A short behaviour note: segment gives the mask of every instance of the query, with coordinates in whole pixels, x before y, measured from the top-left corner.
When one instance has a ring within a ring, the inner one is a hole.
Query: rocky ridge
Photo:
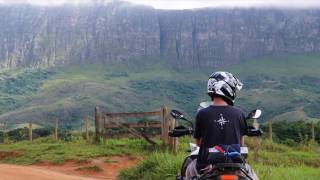
[[[132,5],[127,3],[111,3],[106,5],[42,7],[27,5],[0,6],[0,57],[1,68],[25,67],[48,67],[73,64],[116,61],[121,62],[126,61],[130,62],[136,59],[142,59],[161,58],[179,65],[193,67],[215,67],[228,64],[234,64],[246,59],[270,55],[288,53],[312,53],[320,51],[320,37],[319,33],[320,21],[320,10],[245,9],[222,9],[172,10],[157,10],[149,7]]]

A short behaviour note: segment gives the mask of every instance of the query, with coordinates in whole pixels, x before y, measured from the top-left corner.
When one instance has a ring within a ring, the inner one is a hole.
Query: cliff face
[[[226,64],[235,64],[245,59],[268,55],[287,53],[304,53],[320,51],[320,10],[283,10],[249,9],[210,9],[175,11],[156,10],[151,8],[120,3],[103,6],[75,6],[53,7],[39,7],[22,5],[18,6],[0,6],[0,64],[2,68],[53,66],[90,62],[127,61],[134,61],[134,59],[160,57],[179,64],[196,67],[210,66],[214,67]]]

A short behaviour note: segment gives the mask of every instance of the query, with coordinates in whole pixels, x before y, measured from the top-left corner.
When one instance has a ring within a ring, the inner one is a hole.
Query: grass
[[[104,159],[104,163],[110,164],[113,163],[117,163],[118,161],[110,159],[106,159],[105,161]]]
[[[0,144],[0,163],[24,164],[23,165],[33,164],[41,162],[49,162],[59,164],[69,160],[73,160],[77,162],[86,162],[90,159],[105,156],[122,156],[124,155],[132,157],[139,156],[144,158],[137,166],[122,170],[118,178],[122,180],[131,179],[157,180],[164,179],[173,179],[179,172],[182,163],[187,154],[186,150],[188,149],[187,142],[189,142],[189,138],[181,138],[179,148],[180,150],[176,155],[160,147],[151,148],[145,141],[137,139],[108,139],[105,143],[97,144],[88,143],[81,138],[75,139],[70,142],[58,141],[54,141],[52,137],[42,138],[37,139],[32,143],[25,141],[9,144]],[[263,180],[274,179],[286,179],[295,180],[306,179],[315,180],[320,177],[320,173],[319,169],[320,165],[320,146],[313,143],[306,145],[300,145],[296,147],[290,147],[282,144],[272,143],[267,140],[260,140],[259,153],[259,162],[253,162],[253,150],[254,144],[252,139],[247,138],[246,143],[251,151],[247,160],[249,164],[253,167],[259,178]],[[100,167],[90,166],[85,166],[77,170],[100,171]],[[106,157],[105,163],[116,163]]]
[[[296,54],[294,55],[285,55],[273,56],[257,59],[251,59],[244,62],[240,65],[234,65],[222,68],[224,70],[228,70],[234,72],[243,78],[247,76],[251,76],[254,74],[261,74],[273,77],[279,77],[283,76],[292,77],[297,77],[305,75],[310,76],[319,77],[320,73],[317,67],[320,67],[319,54]]]
[[[184,153],[180,153],[176,155],[166,152],[154,152],[148,156],[136,167],[135,167],[121,171],[120,176],[119,174],[119,179],[138,179],[149,180],[172,179],[176,176],[179,171],[182,161],[185,156],[185,154]]]
[[[6,154],[6,152],[17,152],[17,155],[13,156],[5,156],[0,159],[0,162],[4,163],[23,164],[32,164],[40,162],[50,162],[58,164],[70,160],[83,161],[92,158],[103,156],[132,155],[133,156],[148,151],[148,147],[147,143],[142,140],[132,139],[124,139],[118,140],[112,139],[108,140],[105,144],[96,145],[88,143],[80,138],[71,142],[58,141],[54,141],[52,137],[48,138],[41,138],[37,139],[32,143],[25,141],[9,144],[0,144],[0,150],[1,148],[0,154]]]
[[[102,169],[98,166],[94,165],[95,166],[86,166],[78,168],[75,170],[82,171],[84,170],[87,171],[100,172],[104,170]]]
[[[263,180],[273,179],[276,180],[318,180],[320,175],[319,170],[319,168],[315,168],[306,166],[293,166],[289,167],[275,166],[268,166],[260,164],[253,164],[252,167],[255,171],[260,179]]]
[[[264,140],[260,142],[259,162],[253,162],[253,142],[251,139],[247,139],[248,146],[251,150],[247,161],[253,168],[261,180],[266,180],[271,179],[280,180],[284,179],[293,180],[307,179],[314,180],[318,179],[320,176],[319,166],[320,168],[320,157],[319,155],[320,149],[319,145],[314,145],[306,146],[302,145],[294,148],[279,144],[274,143]],[[182,163],[184,158],[187,154],[185,145],[180,147],[181,151],[177,154],[173,154],[166,152],[156,152],[149,155],[136,167],[124,170],[120,173],[119,178],[123,180],[130,179],[159,180],[162,179],[174,179],[179,172]],[[184,138],[183,143],[187,142]]]

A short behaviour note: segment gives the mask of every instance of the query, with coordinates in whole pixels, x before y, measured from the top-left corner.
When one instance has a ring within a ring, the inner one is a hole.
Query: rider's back
[[[240,144],[241,136],[246,132],[245,116],[242,110],[233,106],[216,106],[212,105],[199,111],[196,118],[196,124],[194,137],[197,139],[202,139],[202,143],[200,149],[198,160],[198,165],[205,165],[207,156],[207,149],[216,145],[223,144],[227,145],[234,144]]]

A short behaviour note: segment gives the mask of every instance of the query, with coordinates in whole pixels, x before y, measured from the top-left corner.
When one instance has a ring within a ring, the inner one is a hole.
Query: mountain
[[[0,121],[6,121],[11,123],[32,121],[44,125],[53,124],[56,118],[60,119],[63,126],[80,126],[83,119],[88,116],[92,119],[94,107],[98,105],[103,112],[153,111],[159,109],[162,105],[181,110],[193,119],[199,102],[210,100],[206,94],[206,82],[209,75],[212,71],[225,70],[232,72],[244,83],[243,90],[239,92],[236,104],[247,112],[256,108],[261,108],[263,112],[262,122],[272,117],[275,120],[297,120],[318,121],[320,117],[319,110],[320,104],[319,100],[320,96],[318,87],[320,80],[319,62],[320,55],[287,55],[285,56],[274,56],[266,58],[248,60],[236,65],[230,65],[217,68],[204,68],[200,70],[178,69],[173,66],[168,66],[160,61],[139,62],[135,64],[115,63],[78,65],[45,69],[30,69],[10,70],[0,73],[0,112],[1,110]]]
[[[247,59],[284,53],[295,54],[320,52],[319,20],[320,10],[245,9],[211,9],[181,10],[177,11],[171,10],[158,10],[144,6],[138,6],[122,2],[116,2],[104,5],[98,4],[73,6],[69,5],[53,7],[46,7],[26,5],[9,5],[0,7],[0,63],[2,68],[23,67],[50,67],[69,64],[89,63],[100,63],[113,61],[120,62],[132,62],[137,59],[163,58],[177,66],[198,68],[207,67],[218,67],[224,65],[235,64]]]
[[[0,65],[0,122],[8,121],[12,123],[33,121],[45,125],[53,123],[56,118],[62,120],[61,124],[79,126],[82,119],[88,116],[92,118],[94,106],[99,105],[104,112],[147,111],[159,109],[162,105],[183,110],[192,118],[199,102],[208,100],[206,93],[206,81],[211,71],[226,70],[232,72],[246,84],[237,101],[237,105],[248,111],[258,107],[264,110],[263,121],[271,117],[277,120],[320,120],[320,115],[318,110],[320,106],[318,85],[320,81],[320,55],[319,24],[320,10],[243,9],[203,9],[178,11],[158,10],[143,6],[136,6],[126,3],[111,3],[106,5],[43,7],[26,5],[0,6]]]

